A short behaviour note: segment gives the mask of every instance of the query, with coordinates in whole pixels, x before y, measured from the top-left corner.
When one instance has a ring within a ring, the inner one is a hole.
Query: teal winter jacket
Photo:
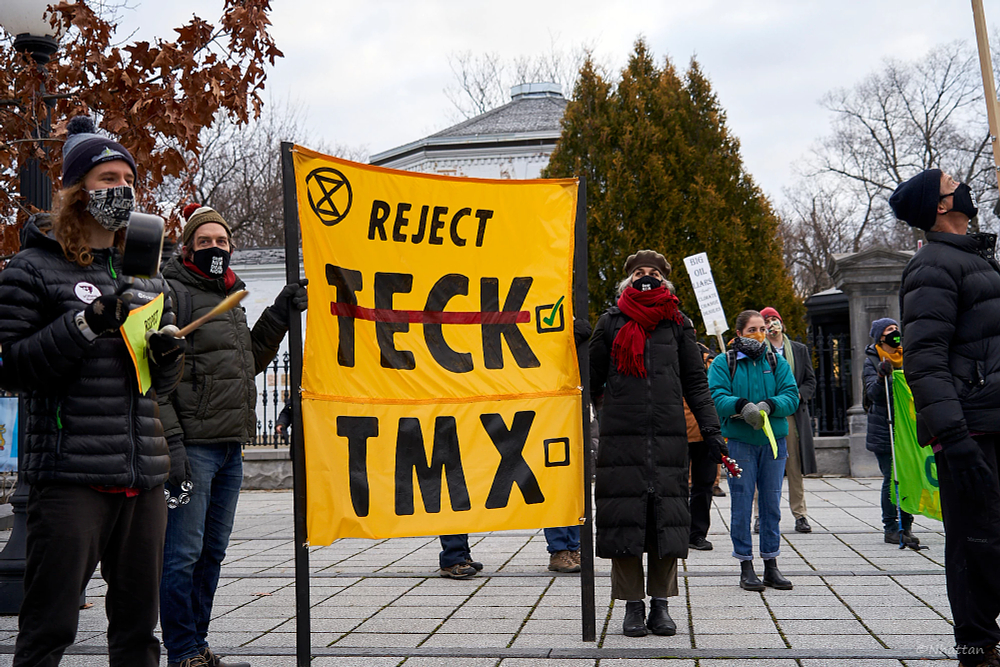
[[[799,404],[798,388],[791,370],[786,360],[780,355],[775,356],[777,364],[773,372],[765,354],[755,361],[743,355],[738,359],[734,373],[731,378],[726,354],[720,354],[715,358],[708,372],[709,387],[721,422],[722,434],[726,437],[761,446],[768,444],[767,437],[763,429],[755,430],[741,419],[732,417],[741,413],[737,406],[743,406],[743,399],[756,403],[769,399],[775,405],[769,417],[775,439],[786,437],[788,432],[787,417],[794,414]]]

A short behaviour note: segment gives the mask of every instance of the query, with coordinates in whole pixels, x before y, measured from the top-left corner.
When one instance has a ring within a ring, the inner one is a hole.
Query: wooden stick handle
[[[177,332],[176,337],[182,337],[186,336],[210,320],[217,316],[229,311],[238,305],[242,299],[250,293],[246,290],[241,290],[228,296],[209,312],[190,323]]]
[[[975,29],[983,82],[984,94],[987,106],[987,116],[994,160],[994,166],[1000,179],[1000,141],[998,141],[998,132],[1000,132],[1000,117],[991,56],[988,38],[988,30],[981,0],[972,0]]]

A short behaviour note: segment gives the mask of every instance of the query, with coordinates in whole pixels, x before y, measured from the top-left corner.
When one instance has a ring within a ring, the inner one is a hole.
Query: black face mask
[[[885,335],[883,341],[886,346],[893,348],[898,348],[901,344],[901,335],[899,331],[895,331]]]
[[[647,291],[661,287],[664,284],[660,280],[650,275],[647,275],[632,282],[632,287],[640,291]]]
[[[966,183],[961,183],[953,193],[953,205],[952,210],[959,212],[965,215],[971,220],[977,216],[978,210],[975,199],[970,187]]]
[[[229,252],[217,247],[197,250],[193,253],[193,264],[205,274],[213,278],[221,278],[225,273],[229,265],[231,256]]]

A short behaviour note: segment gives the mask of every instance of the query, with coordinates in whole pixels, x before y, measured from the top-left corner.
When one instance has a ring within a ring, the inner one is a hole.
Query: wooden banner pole
[[[998,142],[998,122],[1000,118],[992,61],[988,37],[988,30],[982,3],[982,0],[972,0],[975,29],[985,97],[987,106],[987,113],[990,137],[994,159],[994,170],[1000,180],[1000,142]]]

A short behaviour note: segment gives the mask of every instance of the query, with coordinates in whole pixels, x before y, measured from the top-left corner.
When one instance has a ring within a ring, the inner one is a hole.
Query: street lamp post
[[[39,70],[43,70],[58,47],[58,35],[45,17],[50,0],[4,0],[0,5],[0,27],[14,37],[13,46],[19,52],[30,56]],[[14,514],[14,521],[10,537],[0,556],[0,614],[17,614],[24,594],[23,581],[25,566],[26,508],[29,491],[29,486],[19,471],[16,491],[10,500]],[[20,194],[25,201],[40,210],[50,210],[52,202],[52,184],[37,158],[31,157],[22,164],[19,169]],[[52,100],[46,100],[46,117],[36,124],[35,139],[47,139],[51,124]],[[23,402],[19,402],[18,418],[19,468],[22,450],[24,421]],[[41,92],[44,99],[46,92],[43,85]]]

